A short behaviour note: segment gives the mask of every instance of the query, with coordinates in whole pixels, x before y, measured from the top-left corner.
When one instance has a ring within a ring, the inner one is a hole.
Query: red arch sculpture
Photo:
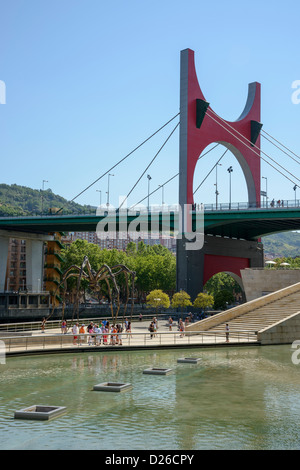
[[[260,84],[256,82],[248,84],[248,97],[243,111],[237,120],[233,122],[225,121],[214,112],[205,98],[199,85],[194,62],[194,52],[189,49],[181,51],[180,94],[180,116],[179,203],[184,214],[185,207],[194,204],[193,191],[193,182],[196,165],[199,157],[204,149],[213,142],[220,143],[231,151],[239,162],[245,177],[248,190],[248,201],[250,205],[260,207],[260,132],[262,125],[260,121]],[[222,271],[229,272],[240,278],[242,268],[263,266],[263,252],[256,242],[213,237],[207,237],[202,249],[189,252],[188,244],[183,237],[177,241],[177,290],[184,289],[195,298],[207,280],[216,273]],[[189,226],[191,226],[190,217],[188,214]]]
[[[248,200],[250,204],[260,205],[260,138],[259,133],[262,126],[260,122],[260,84],[256,82],[248,84],[248,95],[245,107],[239,118],[233,122],[223,120],[214,112],[205,98],[199,85],[194,62],[194,51],[187,49],[181,52],[181,69],[180,124],[181,128],[180,135],[180,183],[179,204],[193,204],[193,179],[197,161],[203,150],[210,144],[214,142],[220,143],[229,149],[235,156],[240,164],[246,179],[248,191]]]

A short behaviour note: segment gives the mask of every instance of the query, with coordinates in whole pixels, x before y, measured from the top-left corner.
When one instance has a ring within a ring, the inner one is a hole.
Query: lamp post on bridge
[[[46,183],[50,182],[46,180],[43,180],[42,185],[42,213],[43,215],[44,205],[44,193],[43,195],[44,191],[44,183],[48,182]]]
[[[267,185],[267,177],[263,177],[261,178],[266,180],[266,192],[265,190],[266,196],[266,209],[268,206],[268,200]]]
[[[110,176],[114,176],[114,174],[110,174],[109,172],[108,177],[108,183],[107,198],[107,207],[109,207],[109,188]]]
[[[150,192],[150,181],[152,178],[149,174],[147,175],[148,181],[148,213],[150,210],[149,198]]]
[[[233,169],[231,165],[227,170],[229,173],[229,181],[230,179],[229,184],[229,209],[231,209],[231,174],[233,171]]]
[[[215,192],[216,196],[216,211],[218,207],[218,194],[219,196],[218,187],[217,171],[218,166],[222,166],[222,164],[218,163],[216,165],[216,184],[215,182],[216,190]]]
[[[100,207],[102,203],[101,199],[102,197],[102,191],[101,190],[97,190],[95,191],[100,193]]]
[[[294,185],[293,189],[295,192],[295,208],[296,206],[296,195],[297,185]]]
[[[164,185],[160,185],[158,186],[162,188],[162,205],[164,205]]]

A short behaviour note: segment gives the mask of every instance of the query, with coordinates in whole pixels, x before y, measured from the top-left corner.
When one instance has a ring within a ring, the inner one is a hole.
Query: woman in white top
[[[74,336],[73,337],[73,344],[75,345],[77,344],[77,340],[79,331],[78,323],[74,324],[72,328],[72,332]]]

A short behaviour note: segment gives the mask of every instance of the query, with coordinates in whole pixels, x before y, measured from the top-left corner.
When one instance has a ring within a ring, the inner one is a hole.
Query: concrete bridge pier
[[[199,250],[190,251],[186,249],[186,243],[184,239],[177,240],[177,291],[184,290],[191,296],[192,302],[200,292],[202,292],[205,284],[212,276],[220,272],[224,272],[232,276],[239,284],[244,292],[244,289],[241,274],[242,269],[264,266],[264,258],[263,245],[259,242],[227,238],[215,236],[205,235],[203,247]]]
[[[6,288],[5,284],[6,274],[7,264],[8,252],[9,242],[9,238],[5,237],[0,237],[0,292],[4,292]]]
[[[26,240],[26,281],[27,289],[33,292],[39,293],[42,290],[43,284],[44,254],[44,242],[41,240]]]
[[[4,230],[0,230],[0,292],[5,292],[9,286],[5,286],[9,245],[9,239],[19,239],[26,240],[26,281],[27,289],[33,292],[39,292],[43,290],[43,279],[44,257],[44,242],[54,240],[54,236],[50,235]]]

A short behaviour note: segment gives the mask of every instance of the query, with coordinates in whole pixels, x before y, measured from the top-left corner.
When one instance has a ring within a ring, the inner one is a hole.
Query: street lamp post
[[[295,208],[296,206],[296,195],[297,185],[294,185],[293,189],[295,192]]]
[[[231,209],[231,174],[233,171],[233,169],[231,165],[227,170],[229,173],[229,180],[230,178],[229,185],[229,209]]]
[[[217,170],[218,166],[222,166],[222,164],[217,163],[216,166],[216,184],[215,182],[216,190],[215,192],[216,196],[216,211],[218,207],[218,196],[219,194],[218,189],[218,185]]]
[[[42,213],[43,215],[44,205],[44,193],[43,195],[44,191],[44,183],[48,182],[47,180],[43,180],[42,185]]]
[[[164,185],[160,185],[158,186],[162,188],[162,205],[164,205]]]
[[[102,203],[101,199],[102,197],[102,191],[101,190],[97,190],[95,191],[100,193],[100,207]]]
[[[150,180],[152,179],[150,175],[149,174],[147,175],[148,181],[148,213],[150,210],[149,198],[150,192]]]
[[[107,207],[109,207],[109,188],[110,176],[114,176],[114,174],[108,174],[108,183],[107,198]]]
[[[266,180],[266,209],[268,206],[268,199],[267,184],[267,177],[263,177],[261,178]]]

